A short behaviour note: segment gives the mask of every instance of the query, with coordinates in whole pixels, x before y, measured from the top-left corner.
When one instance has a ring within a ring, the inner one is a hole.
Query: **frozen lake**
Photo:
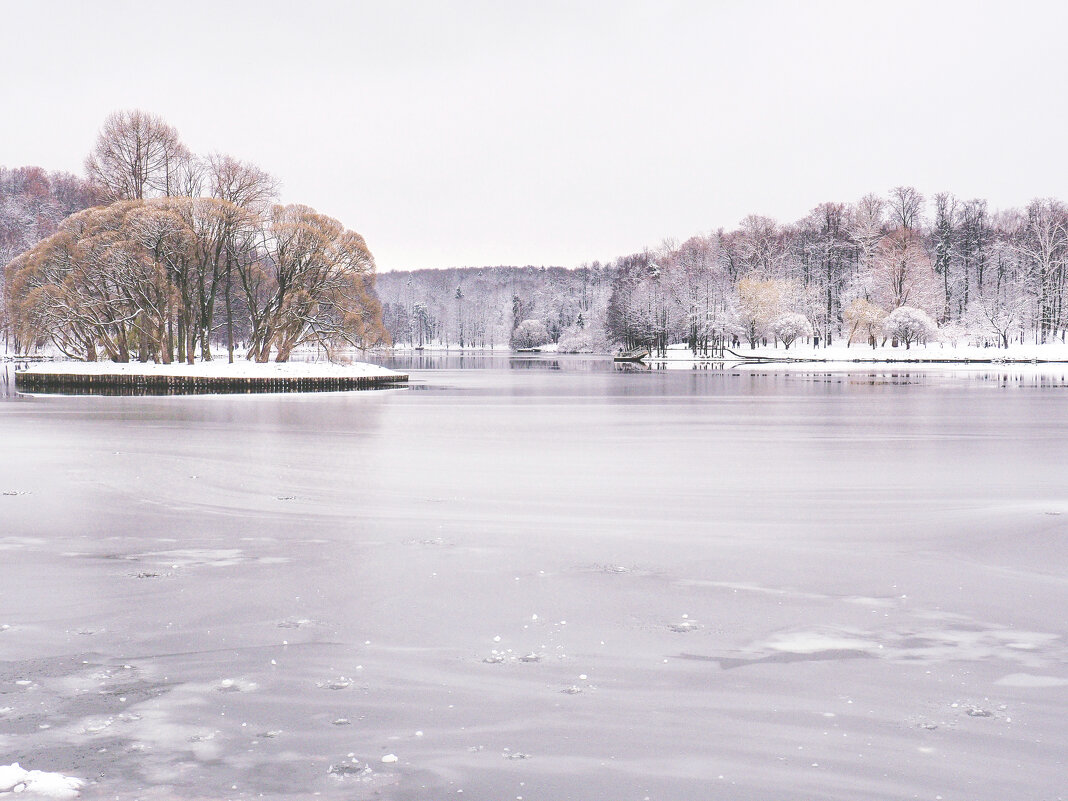
[[[594,358],[398,358],[413,380],[407,389],[314,396],[16,397],[4,365],[0,374],[0,761],[84,779],[83,799],[270,798],[582,801],[725,799],[1061,799],[1068,766],[1068,370],[1053,368],[633,371]]]

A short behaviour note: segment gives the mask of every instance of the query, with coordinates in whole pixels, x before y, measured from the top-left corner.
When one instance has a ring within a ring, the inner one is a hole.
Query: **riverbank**
[[[337,364],[322,362],[258,363],[242,360],[231,363],[224,361],[199,362],[192,365],[181,363],[50,362],[37,364],[15,373],[16,387],[21,390],[51,392],[125,392],[170,394],[272,392],[306,392],[366,389],[406,382],[409,375],[368,363]]]
[[[669,346],[664,356],[648,356],[644,361],[656,363],[683,363],[706,362],[714,360],[729,361],[757,360],[764,361],[801,361],[819,363],[862,364],[965,364],[1004,363],[1068,363],[1068,345],[1059,343],[1033,344],[1014,344],[1007,348],[980,347],[971,345],[952,345],[947,343],[913,344],[910,348],[888,346],[873,347],[854,344],[849,346],[843,343],[824,347],[817,347],[807,344],[795,344],[788,348],[771,346],[751,348],[744,345],[729,348],[722,357],[695,355],[683,344]]]

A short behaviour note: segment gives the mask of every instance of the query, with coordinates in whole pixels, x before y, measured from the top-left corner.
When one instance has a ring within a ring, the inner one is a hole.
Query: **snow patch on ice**
[[[1040,675],[1025,673],[1013,673],[1005,676],[995,681],[997,685],[1020,688],[1044,688],[1068,686],[1068,679],[1051,676]]]
[[[240,564],[245,559],[242,549],[199,549],[193,548],[144,553],[141,557],[154,563],[165,564],[175,568],[182,568],[194,566],[201,566],[224,567]]]
[[[219,692],[251,692],[257,689],[258,685],[254,682],[243,679],[233,679],[228,678],[217,681],[212,688]]]
[[[344,676],[340,676],[335,679],[317,682],[317,687],[321,689],[338,690],[348,689],[353,683],[352,679]]]
[[[670,630],[677,633],[684,633],[696,630],[701,626],[695,621],[684,617],[684,619],[678,623],[672,624],[669,627]]]
[[[44,544],[44,540],[38,538],[9,536],[9,537],[0,538],[0,551],[36,547]]]
[[[871,651],[879,649],[879,643],[858,637],[829,634],[809,631],[800,631],[779,635],[767,643],[766,647],[776,651],[797,654],[813,654],[826,651]]]
[[[50,772],[23,769],[18,762],[5,766],[0,766],[0,797],[15,793],[23,793],[57,799],[72,799],[77,797],[85,782],[80,779]]]

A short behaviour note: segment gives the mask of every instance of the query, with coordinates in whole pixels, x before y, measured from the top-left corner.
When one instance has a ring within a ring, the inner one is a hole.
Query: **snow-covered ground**
[[[803,343],[795,343],[788,349],[781,346],[750,348],[746,344],[728,349],[740,356],[779,359],[810,359],[832,362],[850,362],[949,361],[1058,361],[1068,362],[1068,344],[1054,343],[1041,344],[1027,343],[1016,343],[1007,348],[987,348],[964,344],[954,345],[946,343],[914,344],[909,348],[885,346],[873,348],[868,345],[836,343],[828,347],[816,347]],[[704,356],[695,357],[685,344],[669,346],[666,357],[650,356],[645,361],[708,361]]]
[[[25,372],[44,374],[79,375],[176,376],[210,378],[323,378],[365,376],[393,376],[399,373],[380,366],[363,362],[344,364],[317,362],[258,363],[240,359],[231,365],[224,359],[190,365],[182,363],[162,364],[133,362],[129,363],[117,363],[108,361],[88,362],[63,361],[32,364]]]

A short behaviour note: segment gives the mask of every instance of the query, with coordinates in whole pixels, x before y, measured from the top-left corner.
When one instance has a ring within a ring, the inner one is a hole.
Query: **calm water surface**
[[[392,362],[413,376],[409,389],[336,394],[173,397],[31,397],[15,394],[7,368],[0,373],[0,762],[85,778],[84,798],[442,799],[552,801],[702,799],[1057,799],[1065,797],[1068,745],[1068,370],[1021,367],[951,371],[774,369],[635,371],[597,359],[415,356]]]

